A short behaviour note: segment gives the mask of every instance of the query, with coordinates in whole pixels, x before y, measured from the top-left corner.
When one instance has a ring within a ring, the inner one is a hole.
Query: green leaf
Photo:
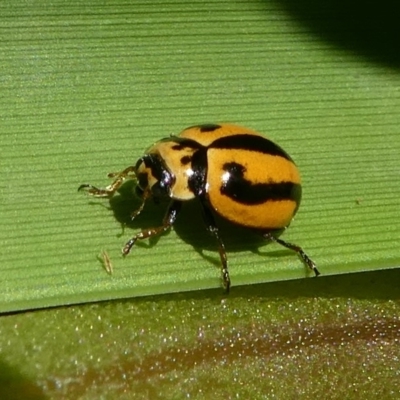
[[[220,287],[218,254],[214,242],[205,234],[195,205],[190,204],[173,231],[150,243],[138,245],[129,257],[121,258],[120,248],[140,228],[159,223],[164,208],[151,205],[136,222],[124,230],[120,227],[136,204],[126,195],[111,201],[94,201],[77,192],[79,184],[108,185],[106,174],[133,164],[153,142],[196,123],[232,121],[263,132],[291,153],[302,171],[304,187],[303,205],[284,239],[302,245],[325,275],[398,267],[400,263],[399,172],[400,79],[397,70],[344,51],[318,39],[293,22],[275,3],[210,1],[142,2],[36,2],[1,4],[0,21],[2,29],[0,71],[2,92],[0,149],[0,253],[2,264],[0,308],[2,312],[108,299]],[[233,289],[242,284],[307,277],[308,273],[294,254],[275,245],[263,246],[226,229],[222,233],[227,245]],[[98,258],[102,251],[107,251],[113,265],[113,275],[107,274]]]

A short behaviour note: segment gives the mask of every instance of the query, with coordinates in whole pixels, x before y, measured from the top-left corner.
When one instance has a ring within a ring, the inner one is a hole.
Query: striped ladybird
[[[299,172],[292,159],[282,148],[253,130],[232,124],[203,124],[185,129],[179,135],[162,139],[151,146],[135,164],[118,173],[108,174],[116,180],[103,190],[88,184],[81,185],[78,190],[85,189],[91,195],[97,197],[111,197],[128,177],[137,180],[136,190],[142,197],[142,204],[132,215],[133,220],[143,209],[146,201],[150,198],[170,198],[170,203],[162,223],[159,227],[144,229],[129,240],[122,249],[123,255],[127,255],[137,240],[149,238],[170,228],[176,220],[183,202],[195,199],[199,201],[207,230],[217,241],[221,264],[222,279],[224,287],[228,292],[231,284],[225,246],[215,222],[214,213],[235,224],[257,232],[268,241],[275,242],[296,252],[307,266],[318,276],[319,272],[315,264],[299,246],[284,241],[278,238],[289,225],[299,206],[301,198],[301,182]]]

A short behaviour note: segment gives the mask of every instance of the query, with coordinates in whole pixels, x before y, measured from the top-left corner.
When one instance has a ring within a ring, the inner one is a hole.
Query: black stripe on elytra
[[[257,183],[255,184],[250,181],[245,179],[244,175],[245,171],[245,167],[237,163],[231,162],[223,165],[223,170],[230,175],[220,188],[221,194],[225,195],[242,204],[251,205],[261,204],[269,201],[292,200],[299,204],[301,197],[301,185],[291,182],[263,183]]]
[[[217,149],[235,149],[252,151],[259,152],[265,154],[281,156],[282,157],[293,162],[290,156],[280,147],[273,142],[261,136],[258,136],[248,133],[241,134],[223,137],[215,140],[208,148]]]
[[[206,175],[207,177],[208,164],[206,148],[202,148],[197,151],[193,154],[191,162],[192,162],[191,166],[194,173],[189,177],[188,182],[188,186],[191,191],[198,197],[204,195],[206,191]]]

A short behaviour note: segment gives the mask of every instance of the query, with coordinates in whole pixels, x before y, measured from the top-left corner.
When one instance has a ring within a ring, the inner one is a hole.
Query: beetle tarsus
[[[146,239],[157,235],[165,231],[171,227],[174,223],[181,208],[181,202],[175,200],[171,202],[171,203],[163,220],[163,224],[158,227],[144,229],[138,233],[128,241],[125,245],[122,250],[122,254],[125,256],[129,254],[136,241]],[[143,207],[141,207],[139,213]],[[143,204],[144,206],[145,198]]]
[[[115,192],[110,191],[108,187],[104,189],[101,189],[89,184],[84,184],[80,186],[79,185],[78,191],[80,191],[84,189],[90,195],[94,197],[110,197]]]
[[[119,189],[126,179],[133,178],[135,177],[130,174],[135,171],[135,166],[130,166],[118,173],[109,173],[108,176],[110,178],[116,178],[111,184],[104,189],[98,188],[90,184],[83,184],[79,186],[78,191],[84,189],[92,196],[101,198],[104,197],[109,197],[113,196],[115,192]]]
[[[274,237],[271,233],[267,233],[262,236],[268,240],[273,241],[283,246],[296,252],[302,260],[314,273],[316,277],[320,275],[320,273],[316,266],[316,265],[311,259],[304,251],[302,248],[297,245],[284,241],[281,239]]]

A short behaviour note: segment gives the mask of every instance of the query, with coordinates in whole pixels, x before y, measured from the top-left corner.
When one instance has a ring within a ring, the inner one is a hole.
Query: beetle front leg
[[[144,229],[129,240],[122,249],[122,253],[124,256],[130,253],[132,247],[133,247],[137,240],[141,240],[149,238],[157,235],[165,231],[171,227],[175,222],[178,214],[181,208],[182,202],[173,200],[169,206],[166,214],[164,218],[161,226],[157,227],[150,228]]]
[[[226,253],[225,246],[219,234],[219,230],[216,225],[214,217],[209,207],[207,202],[204,198],[200,198],[200,202],[202,206],[203,216],[204,221],[206,225],[208,232],[216,239],[218,246],[218,251],[220,256],[221,264],[221,272],[223,284],[225,289],[228,294],[230,290],[231,282],[230,277],[228,269],[228,261]]]
[[[110,178],[116,178],[110,185],[103,189],[94,186],[90,184],[83,184],[79,186],[78,191],[84,189],[91,195],[95,197],[111,197],[122,185],[126,179],[133,178],[136,176],[131,174],[134,173],[136,168],[135,166],[130,166],[120,172],[116,173],[109,173],[108,176]]]

